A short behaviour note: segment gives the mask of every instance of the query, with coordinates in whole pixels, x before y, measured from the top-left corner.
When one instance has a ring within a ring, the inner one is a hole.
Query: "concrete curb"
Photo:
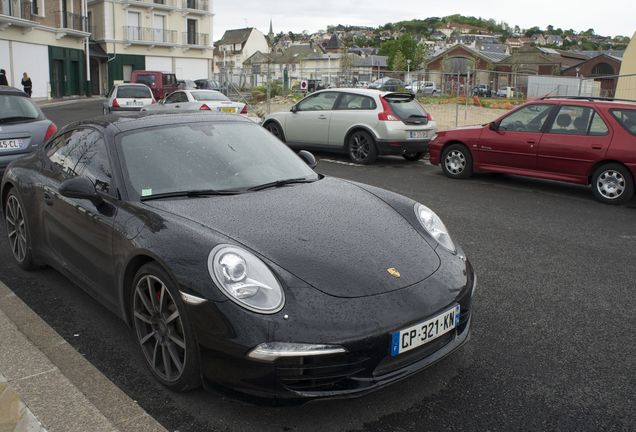
[[[10,425],[18,430],[80,432],[90,431],[99,432],[103,431],[168,432],[163,427],[91,364],[25,304],[4,284],[0,282],[0,369],[0,430],[14,430]],[[29,428],[17,429],[19,422],[26,422]]]

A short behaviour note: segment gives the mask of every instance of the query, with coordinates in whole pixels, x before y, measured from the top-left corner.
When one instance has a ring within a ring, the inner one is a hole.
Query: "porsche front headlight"
[[[429,208],[421,204],[417,203],[414,208],[416,216],[426,231],[442,246],[453,253],[456,253],[456,248],[445,225],[437,215]]]
[[[210,252],[208,260],[208,269],[211,277],[224,294],[231,300],[243,307],[252,311],[265,314],[272,314],[281,310],[284,304],[284,294],[281,286],[272,272],[263,261],[250,252],[238,246],[226,245],[219,245]]]

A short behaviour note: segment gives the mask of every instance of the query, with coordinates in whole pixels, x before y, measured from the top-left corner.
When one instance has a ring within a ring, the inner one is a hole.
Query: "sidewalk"
[[[38,106],[42,108],[72,104],[81,103],[85,103],[93,101],[102,101],[105,99],[101,96],[94,96],[90,97],[82,96],[72,96],[56,99],[34,99]]]
[[[0,282],[0,432],[17,431],[42,432],[116,432],[120,431],[151,432],[168,432],[162,426],[102,374],[14,294],[7,286]]]

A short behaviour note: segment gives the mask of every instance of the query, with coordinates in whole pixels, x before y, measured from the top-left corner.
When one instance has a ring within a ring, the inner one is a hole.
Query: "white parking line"
[[[341,161],[337,160],[327,159],[320,159],[320,161],[337,164],[350,166],[363,167],[364,165]]]

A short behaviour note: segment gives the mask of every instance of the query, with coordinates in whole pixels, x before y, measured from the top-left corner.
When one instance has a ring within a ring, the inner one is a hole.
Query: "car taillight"
[[[202,110],[206,110],[210,111],[212,109],[206,104],[204,104],[198,109]]]
[[[427,120],[429,121],[433,121],[433,117],[431,113],[429,111],[427,114]]]
[[[247,115],[248,113],[248,108],[247,104],[245,104],[240,113],[241,114]]]
[[[114,99],[112,103],[112,108],[119,108],[120,106],[117,100],[118,99]]]
[[[400,121],[400,120],[395,114],[391,108],[388,102],[382,97],[380,97],[380,99],[382,106],[383,111],[379,113],[378,114],[378,119],[381,121]]]
[[[57,131],[57,126],[53,123],[51,123],[48,127],[46,133],[45,132],[44,142],[47,142]]]

